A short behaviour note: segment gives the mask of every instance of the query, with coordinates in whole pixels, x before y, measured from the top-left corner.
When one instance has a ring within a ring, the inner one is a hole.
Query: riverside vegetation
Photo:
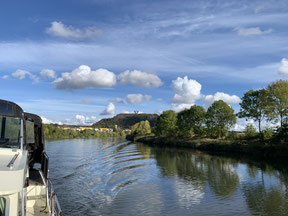
[[[195,105],[178,113],[172,110],[164,111],[158,118],[155,126],[151,129],[148,121],[143,121],[134,125],[132,128],[131,135],[127,135],[127,139],[146,143],[152,145],[180,147],[189,147],[201,150],[216,151],[233,152],[249,154],[259,154],[263,156],[288,156],[288,81],[280,80],[270,84],[265,88],[257,90],[251,90],[245,93],[240,104],[240,111],[235,115],[233,108],[221,100],[215,101],[206,111],[203,107]],[[231,131],[231,129],[236,123],[237,117],[255,121],[258,127],[258,132],[252,123],[248,124],[243,132],[239,132]],[[273,127],[262,127],[263,121],[268,125],[276,125]]]
[[[79,131],[70,129],[66,129],[58,128],[57,125],[49,124],[45,124],[44,127],[44,133],[45,139],[50,140],[66,139],[81,138],[90,138],[109,137],[126,137],[126,135],[130,132],[128,132],[124,130],[116,130],[112,132],[102,132],[90,130],[85,130]]]

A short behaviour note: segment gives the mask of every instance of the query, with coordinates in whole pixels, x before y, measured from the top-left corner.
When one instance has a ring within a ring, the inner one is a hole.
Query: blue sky
[[[215,100],[223,99],[238,112],[240,99],[247,90],[261,88],[273,81],[286,78],[288,74],[288,1],[256,1],[226,0],[218,1],[196,0],[192,1],[132,0],[83,0],[17,1],[11,0],[0,3],[0,77],[1,98],[14,101],[23,107],[25,111],[37,113],[47,121],[75,124],[87,124],[120,113],[138,111],[150,113],[159,113],[164,110],[173,109],[177,111],[195,104],[207,107]]]

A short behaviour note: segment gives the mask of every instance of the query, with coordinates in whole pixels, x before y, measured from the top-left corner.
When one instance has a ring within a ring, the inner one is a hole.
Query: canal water
[[[246,159],[237,159],[233,157],[211,155],[186,149],[156,148],[141,144],[130,143],[123,139],[115,138],[104,138],[102,139],[78,139],[47,142],[46,147],[50,160],[50,176],[65,215],[186,215],[288,215],[288,169],[285,164]]]

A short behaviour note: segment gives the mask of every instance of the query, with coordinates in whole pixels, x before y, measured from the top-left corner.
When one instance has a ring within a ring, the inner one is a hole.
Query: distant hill
[[[92,127],[101,128],[114,128],[115,125],[122,129],[130,129],[132,125],[133,125],[141,121],[149,120],[151,127],[153,127],[155,126],[158,115],[156,114],[119,114],[112,118],[109,118],[103,119],[92,125]]]

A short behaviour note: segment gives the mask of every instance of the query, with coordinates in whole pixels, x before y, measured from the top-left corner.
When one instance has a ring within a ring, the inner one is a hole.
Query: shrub
[[[273,137],[274,132],[273,128],[268,127],[266,128],[262,131],[262,138],[265,139],[269,139]]]
[[[246,125],[245,132],[247,138],[252,138],[256,136],[257,134],[256,128],[255,128],[254,124],[250,123],[249,123]]]

